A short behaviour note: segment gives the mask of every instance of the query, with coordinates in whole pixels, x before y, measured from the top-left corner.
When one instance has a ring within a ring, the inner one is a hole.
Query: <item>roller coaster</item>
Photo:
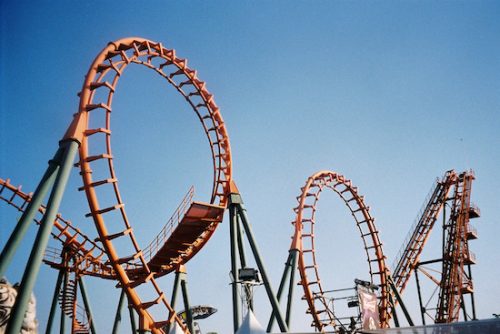
[[[97,333],[84,279],[88,276],[114,281],[121,292],[112,333],[117,333],[124,304],[128,304],[132,333],[196,333],[187,292],[185,264],[206,245],[223,219],[225,211],[229,211],[231,273],[234,333],[241,327],[240,285],[251,313],[253,306],[252,295],[246,282],[250,279],[261,279],[272,309],[267,332],[271,332],[276,321],[281,332],[288,332],[291,327],[291,309],[294,285],[301,285],[314,330],[321,332],[343,332],[364,326],[361,294],[355,297],[359,312],[348,325],[332,306],[320,274],[317,258],[315,226],[317,205],[323,190],[330,189],[339,197],[351,213],[366,255],[368,282],[356,281],[356,291],[368,291],[376,297],[375,328],[391,327],[391,320],[398,326],[396,307],[401,306],[405,315],[410,319],[401,297],[412,275],[421,272],[435,282],[439,290],[433,321],[437,323],[456,322],[462,309],[465,319],[476,319],[475,312],[471,267],[474,261],[467,242],[478,236],[468,220],[479,216],[479,211],[470,201],[474,173],[449,171],[436,184],[402,248],[393,271],[389,269],[375,222],[363,197],[349,179],[334,171],[320,171],[310,176],[300,191],[294,211],[293,236],[282,278],[276,294],[272,288],[240,193],[233,178],[230,141],[222,115],[206,85],[177,53],[159,43],[136,37],[110,42],[98,55],[90,67],[79,95],[79,107],[34,193],[26,193],[6,179],[0,179],[0,199],[22,213],[0,256],[0,277],[4,276],[20,243],[33,220],[40,226],[11,310],[0,325],[9,334],[20,333],[33,288],[42,262],[59,271],[45,333],[51,332],[57,307],[61,310],[60,332],[64,332],[66,318],[71,319],[71,333]],[[111,120],[113,96],[122,73],[131,64],[141,65],[157,73],[184,98],[200,122],[210,148],[213,172],[211,197],[205,202],[195,201],[194,187],[190,189],[158,235],[146,247],[141,247],[134,233],[133,225],[127,215],[115,171],[111,141]],[[59,207],[73,164],[79,168],[83,184],[79,190],[84,192],[90,209],[86,216],[92,218],[98,237],[93,240],[59,213]],[[439,214],[449,208],[448,216],[443,212],[443,242],[441,258],[422,262],[420,256]],[[175,275],[170,301],[157,280],[168,274]],[[424,269],[425,265],[438,262],[442,265],[441,276],[437,278]],[[181,318],[175,308],[179,289],[183,297],[185,316]],[[251,268],[245,250],[246,239],[258,269]],[[471,296],[473,316],[468,316],[465,307],[465,295]],[[50,235],[60,243],[60,248],[47,247]],[[423,323],[431,308],[423,306],[419,287]],[[279,305],[288,282],[288,295],[285,305]],[[299,282],[294,281],[296,268],[300,276]]]

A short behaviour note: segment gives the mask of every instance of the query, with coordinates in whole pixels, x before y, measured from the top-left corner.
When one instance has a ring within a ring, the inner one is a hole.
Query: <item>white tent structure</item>
[[[169,334],[183,334],[184,332],[177,322],[175,322],[175,325],[170,329]]]
[[[260,324],[251,310],[248,310],[248,312],[240,327],[235,334],[265,334],[266,332]]]

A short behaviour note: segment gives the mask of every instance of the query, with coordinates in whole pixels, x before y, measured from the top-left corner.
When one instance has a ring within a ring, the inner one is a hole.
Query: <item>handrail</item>
[[[392,264],[392,269],[395,269],[397,265],[400,260],[402,255],[405,251],[407,246],[413,235],[416,227],[419,223],[423,216],[429,203],[430,198],[432,197],[436,189],[440,182],[439,178],[436,178],[426,196],[421,206],[413,223],[409,229],[400,249],[397,254]],[[441,182],[445,181],[446,175],[445,177]]]
[[[156,237],[151,241],[147,247],[143,249],[143,255],[147,262],[149,262],[164,244],[170,236],[174,230],[177,225],[179,224],[193,202],[194,192],[194,186],[191,186],[187,193],[184,197],[179,205],[165,225]]]

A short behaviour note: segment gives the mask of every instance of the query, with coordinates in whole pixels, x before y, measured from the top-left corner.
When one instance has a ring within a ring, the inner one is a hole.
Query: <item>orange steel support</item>
[[[186,333],[187,329],[171,307],[154,278],[155,272],[149,265],[133,233],[132,226],[127,217],[118,186],[118,181],[114,170],[111,137],[110,119],[114,92],[120,76],[129,64],[138,64],[151,69],[160,75],[182,95],[198,117],[208,140],[213,160],[213,189],[209,204],[224,208],[227,203],[227,197],[232,171],[230,144],[224,122],[212,95],[207,91],[205,82],[198,79],[196,71],[187,68],[187,60],[178,58],[174,50],[167,49],[161,44],[141,38],[127,38],[110,43],[101,51],[92,64],[86,76],[80,95],[79,110],[65,135],[65,139],[70,138],[81,142],[79,164],[83,181],[83,186],[90,208],[89,214],[93,219],[102,243],[122,288],[126,293],[131,304],[139,315],[141,331],[148,330],[154,333],[163,333],[162,327],[176,321]],[[213,234],[220,220],[215,219],[204,226],[204,231],[194,239],[188,248],[184,249],[183,257],[179,257],[178,265],[183,264],[201,249]],[[128,238],[134,250],[134,254],[120,254],[112,242],[118,238]],[[149,286],[157,297],[150,301],[143,302],[134,288],[143,283]],[[156,321],[147,309],[155,305],[164,305],[168,319]],[[115,218],[111,227],[106,224],[105,215],[111,212],[117,212],[121,218],[122,226],[118,232],[111,232],[111,228],[115,230],[118,223]],[[114,204],[102,207],[99,201],[105,189],[110,189],[115,195]],[[139,264],[146,278],[137,280],[127,266],[131,261]],[[104,145],[104,151],[90,154],[91,146],[99,139]],[[93,174],[109,175],[94,181]],[[96,124],[100,119],[105,119],[101,124]],[[97,168],[101,168],[100,172],[96,173]],[[160,249],[159,258],[163,254]],[[96,122],[90,122],[95,117]]]
[[[474,178],[473,171],[468,171],[459,174],[450,169],[437,183],[426,201],[426,205],[412,229],[411,234],[400,253],[394,272],[395,284],[400,293],[404,290],[415,268],[419,268],[429,278],[439,285],[439,293],[436,310],[435,323],[455,322],[459,320],[460,310],[463,306],[463,298],[464,294],[471,294],[473,304],[473,287],[472,280],[466,266],[474,263],[468,244],[468,240],[477,238],[477,232],[469,224],[469,219],[480,216],[479,209],[471,205],[470,199],[472,182]],[[446,203],[451,201],[451,210],[448,221],[444,226],[444,240],[441,259],[424,262],[442,262],[441,279],[436,279],[420,267],[420,256],[429,237],[436,220]]]
[[[449,221],[445,226],[446,241],[443,248],[442,275],[436,317],[435,319],[436,323],[446,323],[458,321],[460,313],[463,292],[472,291],[472,281],[466,272],[466,267],[467,261],[470,257],[467,234],[467,227],[469,223],[470,201],[472,181],[474,180],[474,175],[470,172],[464,172],[459,175],[455,184],[455,191],[452,200],[452,208]]]
[[[299,247],[299,257],[298,266],[301,278],[300,284],[304,291],[304,298],[307,302],[309,307],[308,312],[313,316],[313,325],[319,332],[325,332],[329,326],[335,330],[336,323],[334,311],[329,307],[324,295],[314,248],[314,232],[316,205],[324,188],[329,188],[339,195],[351,212],[360,233],[366,253],[369,267],[369,272],[371,279],[371,283],[380,286],[381,290],[379,304],[381,327],[388,327],[388,284],[387,280],[388,270],[385,264],[385,257],[383,253],[382,246],[374,221],[369,212],[369,208],[364,203],[363,196],[359,195],[357,188],[352,185],[351,181],[336,172],[326,171],[321,171],[309,177],[305,185],[301,190],[301,194],[297,197],[298,205],[295,209],[296,217],[294,222],[295,230],[291,248]],[[320,314],[326,314],[326,319],[320,318]],[[311,245],[306,248],[304,244]],[[304,243],[307,238],[308,242]]]
[[[393,273],[393,279],[398,290],[401,294],[408,283],[413,271],[419,260],[425,244],[429,237],[435,222],[440,213],[452,186],[457,179],[457,174],[452,170],[446,173],[441,180],[437,182],[429,197],[426,201],[427,203],[422,213],[416,222],[416,225],[412,228],[413,232],[400,253],[396,258],[399,259]]]

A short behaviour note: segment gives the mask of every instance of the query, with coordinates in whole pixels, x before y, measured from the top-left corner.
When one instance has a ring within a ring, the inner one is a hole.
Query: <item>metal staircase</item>
[[[61,306],[61,310],[70,318],[72,323],[71,328],[72,328],[71,333],[74,334],[90,334],[90,328],[87,313],[84,308],[83,308],[77,304],[78,285],[77,280],[69,279],[59,293],[59,302]]]

